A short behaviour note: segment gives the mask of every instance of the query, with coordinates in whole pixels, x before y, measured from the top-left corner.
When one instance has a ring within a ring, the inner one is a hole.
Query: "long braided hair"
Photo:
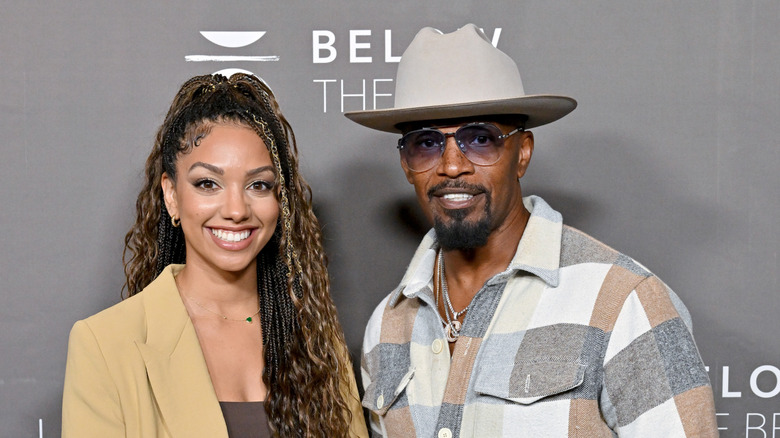
[[[265,365],[261,378],[270,390],[265,405],[272,431],[278,436],[347,436],[351,417],[346,398],[350,395],[349,360],[344,338],[329,291],[327,261],[322,247],[320,226],[312,211],[311,189],[298,172],[297,149],[293,132],[269,87],[255,76],[239,73],[227,78],[220,75],[197,76],[183,84],[157,133],[155,143],[145,167],[145,183],[136,202],[137,221],[125,237],[124,260],[127,296],[137,294],[171,263],[185,263],[185,241],[181,228],[173,227],[163,200],[161,178],[165,172],[175,181],[177,156],[188,152],[199,144],[196,132],[216,123],[238,123],[253,129],[268,148],[275,168],[280,215],[273,236],[257,256],[257,274]]]

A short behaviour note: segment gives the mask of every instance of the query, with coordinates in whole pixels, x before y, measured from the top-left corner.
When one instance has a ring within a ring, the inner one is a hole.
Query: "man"
[[[479,29],[470,24],[448,35],[427,27],[419,32],[401,59],[396,82],[395,108],[347,113],[348,118],[371,128],[404,134],[399,143],[402,167],[434,229],[425,236],[398,288],[380,303],[369,322],[365,335],[362,363],[365,407],[369,409],[375,436],[464,437],[525,436],[532,437],[641,437],[718,436],[709,380],[691,334],[689,313],[674,293],[643,266],[581,232],[562,224],[562,217],[539,197],[522,198],[519,181],[528,167],[534,147],[534,137],[528,129],[557,120],[575,109],[576,101],[564,96],[526,95],[515,62],[493,46]]]

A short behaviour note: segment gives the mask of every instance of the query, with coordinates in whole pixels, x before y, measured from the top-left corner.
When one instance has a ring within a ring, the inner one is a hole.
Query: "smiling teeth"
[[[246,239],[251,234],[249,230],[238,232],[234,232],[226,231],[222,230],[212,229],[212,234],[221,240],[229,242],[238,242]]]
[[[472,198],[474,196],[473,195],[462,193],[449,193],[451,194],[447,194],[443,195],[443,198],[447,200],[456,201],[466,201]]]

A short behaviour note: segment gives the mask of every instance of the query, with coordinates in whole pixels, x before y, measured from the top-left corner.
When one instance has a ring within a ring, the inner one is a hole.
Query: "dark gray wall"
[[[500,27],[499,47],[518,61],[527,92],[570,94],[580,102],[578,110],[558,123],[535,130],[537,150],[523,185],[526,194],[540,194],[563,213],[566,221],[640,260],[673,287],[691,309],[698,345],[711,373],[722,436],[770,437],[780,429],[780,355],[778,281],[779,157],[777,127],[780,116],[780,2],[764,1],[621,2],[617,1],[480,1],[314,2],[292,1],[51,2],[14,0],[4,3],[0,21],[0,228],[0,437],[30,437],[59,435],[60,404],[68,330],[74,322],[117,302],[123,280],[121,257],[123,237],[131,223],[141,171],[155,132],[179,84],[193,75],[240,67],[264,77],[274,89],[298,135],[303,170],[314,188],[316,208],[324,226],[335,296],[350,347],[357,354],[364,325],[374,305],[397,283],[425,226],[398,163],[394,136],[362,129],[341,116],[341,83],[347,94],[358,94],[366,80],[366,108],[372,108],[374,80],[379,94],[392,94],[396,63],[384,61],[388,42],[393,56],[400,55],[418,29],[428,24],[448,32],[472,20],[492,35]],[[220,30],[267,31],[262,39],[244,48],[223,48],[208,41],[198,32]],[[316,29],[334,32],[337,57],[330,63],[313,63],[313,33]],[[186,62],[185,55],[279,56],[276,62]],[[371,63],[350,63],[350,30],[368,30],[372,35],[357,37],[357,56],[372,56]],[[361,98],[345,97],[345,110],[362,109]],[[377,107],[391,106],[392,97],[378,96]]]

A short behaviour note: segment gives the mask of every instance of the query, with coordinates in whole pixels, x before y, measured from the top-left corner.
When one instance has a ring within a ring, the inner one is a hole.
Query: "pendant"
[[[459,331],[461,328],[461,324],[458,320],[454,320],[445,325],[445,332],[447,340],[451,343],[456,342],[459,336]]]
[[[250,324],[251,324],[253,320],[252,317],[247,317],[245,321]]]

